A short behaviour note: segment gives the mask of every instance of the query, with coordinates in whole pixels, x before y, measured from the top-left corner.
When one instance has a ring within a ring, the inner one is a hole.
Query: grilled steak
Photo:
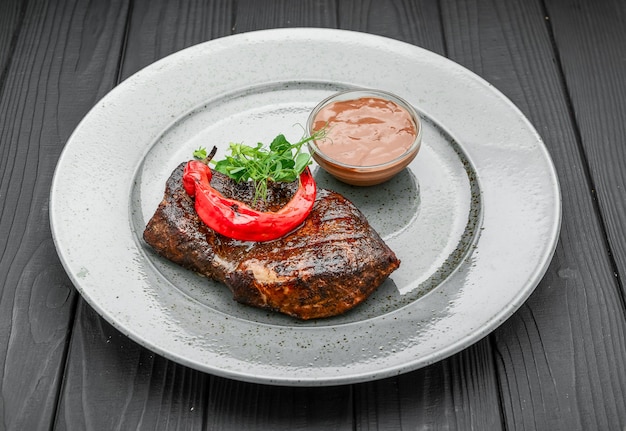
[[[225,284],[232,292],[235,300],[241,303],[284,313],[302,319],[322,318],[341,314],[365,300],[399,265],[399,261],[355,206],[339,194],[320,188],[312,211],[299,229],[277,240],[266,242],[244,242],[231,239],[213,231],[200,220],[195,211],[193,198],[189,197],[182,186],[183,163],[175,169],[167,181],[164,197],[144,231],[144,240],[162,256],[184,267]],[[210,185],[226,196],[248,203],[253,199],[254,190],[249,183],[237,183],[215,171]],[[265,210],[276,210],[289,200],[297,187],[297,183],[275,183],[270,189]]]

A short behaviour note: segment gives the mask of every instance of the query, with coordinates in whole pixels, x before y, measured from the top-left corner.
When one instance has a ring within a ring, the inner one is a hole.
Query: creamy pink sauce
[[[316,141],[319,150],[328,157],[344,164],[363,166],[369,166],[381,164],[394,160],[406,152],[415,141],[417,133],[416,126],[409,112],[395,103],[384,99],[372,97],[365,97],[352,100],[334,102],[321,109],[314,119],[313,130],[317,131],[327,125],[329,130],[326,139]]]

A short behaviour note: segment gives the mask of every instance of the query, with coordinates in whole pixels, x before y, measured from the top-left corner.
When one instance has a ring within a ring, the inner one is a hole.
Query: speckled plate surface
[[[335,385],[381,378],[413,370],[449,356],[481,339],[510,316],[529,296],[545,272],[555,248],[561,221],[560,194],[555,169],[539,136],[515,106],[489,84],[453,62],[414,46],[373,35],[328,29],[276,29],[228,37],[201,44],[172,55],[135,74],[104,97],[80,123],[62,152],[52,185],[50,210],[53,235],[62,263],[81,295],[110,323],[137,342],[166,357],[199,370],[241,380],[280,385]],[[318,168],[313,169],[320,186],[337,190],[355,203],[402,261],[402,265],[364,304],[340,317],[306,322],[236,304],[226,287],[200,277],[156,256],[141,238],[142,230],[160,201],[168,174],[198,146],[217,145],[222,154],[230,141],[249,143],[268,142],[280,132],[292,140],[301,138],[309,111],[331,92],[354,87],[376,88],[396,93],[417,107],[425,123],[421,152],[405,171],[381,186],[358,188],[340,184]]]

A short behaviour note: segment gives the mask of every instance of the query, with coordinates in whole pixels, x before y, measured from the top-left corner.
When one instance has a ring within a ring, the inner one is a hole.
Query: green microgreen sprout
[[[310,141],[324,139],[326,135],[326,128],[322,128],[311,135],[305,137],[293,144],[288,141],[283,134],[277,135],[268,147],[260,142],[254,146],[250,146],[239,143],[229,143],[230,154],[222,160],[216,162],[211,160],[216,151],[215,147],[211,154],[207,154],[206,148],[201,147],[194,151],[194,158],[207,162],[211,161],[215,170],[226,175],[237,182],[252,181],[255,189],[254,202],[267,199],[268,182],[294,182],[311,162],[311,154],[302,151],[303,146]]]

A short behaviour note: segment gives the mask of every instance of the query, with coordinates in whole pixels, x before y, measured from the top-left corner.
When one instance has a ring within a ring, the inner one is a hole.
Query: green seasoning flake
[[[193,152],[193,157],[198,160],[202,160],[206,159],[207,155],[207,153],[206,148],[202,147],[199,148]]]

